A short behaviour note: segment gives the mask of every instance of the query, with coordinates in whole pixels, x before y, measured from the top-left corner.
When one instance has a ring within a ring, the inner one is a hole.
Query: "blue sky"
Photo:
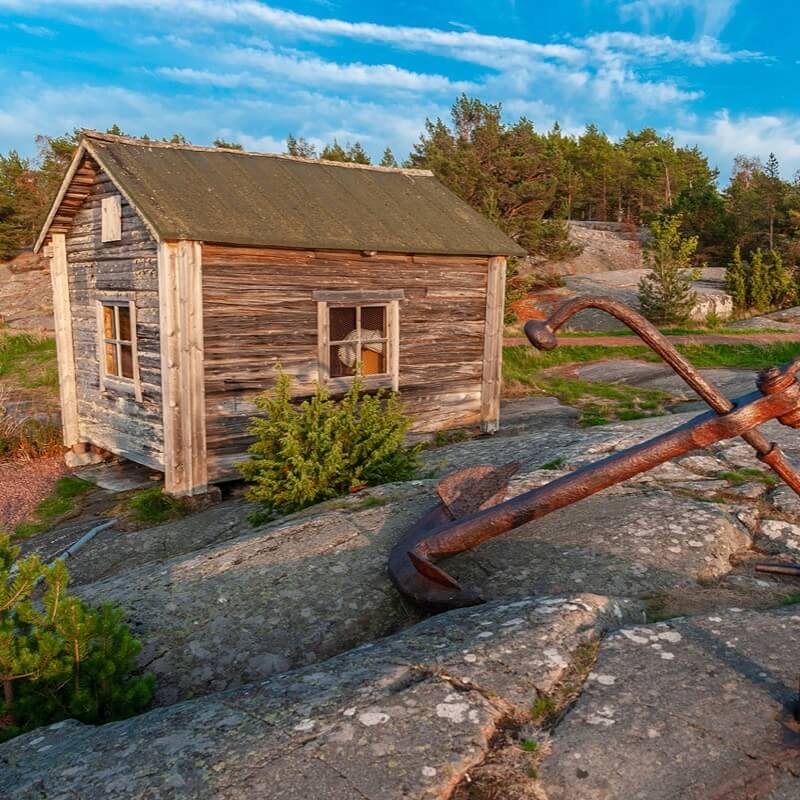
[[[288,132],[318,142],[360,140],[376,158],[388,143],[402,159],[419,135],[425,117],[446,116],[454,99],[463,91],[503,105],[508,118],[527,115],[543,131],[556,120],[571,133],[593,121],[614,137],[650,124],[682,143],[700,145],[726,178],[735,154],[778,155],[787,178],[800,168],[800,56],[794,43],[800,23],[800,3],[775,0],[767,6],[758,0],[481,0],[410,0],[396,4],[343,0],[303,0],[279,6],[256,0],[0,0],[0,151],[13,147],[30,155],[36,133],[58,134],[78,126],[104,129],[115,122],[130,133],[162,137],[179,130],[196,144],[208,144],[217,136],[242,142],[249,149],[280,152]]]

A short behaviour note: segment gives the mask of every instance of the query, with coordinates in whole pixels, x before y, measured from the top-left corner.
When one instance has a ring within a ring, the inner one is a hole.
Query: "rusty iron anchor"
[[[669,432],[659,435],[503,502],[508,482],[519,466],[513,462],[502,467],[484,466],[466,468],[444,478],[437,488],[439,502],[392,549],[387,567],[397,590],[418,605],[440,610],[469,606],[484,602],[477,590],[467,589],[434,562],[475,547],[479,544],[642,473],[690,451],[741,435],[755,450],[758,458],[776,472],[796,493],[800,494],[800,476],[775,443],[771,443],[756,427],[774,418],[793,428],[800,427],[800,385],[796,378],[800,365],[800,357],[782,369],[770,368],[758,374],[757,391],[731,401],[706,380],[649,321],[626,305],[610,298],[580,297],[567,301],[557,308],[547,321],[529,321],[524,328],[529,341],[539,349],[550,350],[557,346],[555,332],[576,313],[587,308],[600,308],[623,322],[668,363],[712,409]]]

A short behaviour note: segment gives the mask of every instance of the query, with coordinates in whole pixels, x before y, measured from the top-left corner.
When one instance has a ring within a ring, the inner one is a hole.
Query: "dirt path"
[[[674,344],[751,344],[764,345],[779,342],[800,341],[800,331],[796,333],[774,333],[731,335],[720,334],[667,336],[668,340]],[[607,346],[619,346],[644,345],[643,341],[635,335],[629,336],[600,336],[582,337],[578,336],[558,337],[558,343],[560,347],[596,345]],[[524,337],[508,337],[504,339],[504,346],[528,345],[528,340]]]
[[[29,516],[40,501],[50,493],[57,480],[67,472],[63,457],[59,455],[47,458],[41,458],[30,461],[0,461],[0,530],[8,530]]]

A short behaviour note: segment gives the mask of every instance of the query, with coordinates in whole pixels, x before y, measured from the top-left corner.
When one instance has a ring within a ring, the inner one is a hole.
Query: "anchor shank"
[[[434,560],[469,549],[485,541],[637,475],[692,450],[707,447],[714,443],[741,435],[755,426],[797,408],[800,398],[800,384],[795,384],[786,390],[766,397],[757,392],[740,398],[734,410],[724,415],[708,412],[695,418],[676,429],[590,465],[497,505],[441,527],[417,543],[413,550],[415,555]]]

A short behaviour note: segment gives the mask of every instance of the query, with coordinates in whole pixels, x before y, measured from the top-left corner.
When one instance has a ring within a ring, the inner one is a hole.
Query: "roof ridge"
[[[434,177],[432,170],[395,167],[386,167],[377,165],[335,161],[282,154],[242,150],[234,148],[199,146],[186,143],[174,143],[99,132],[91,129],[80,129],[80,138],[96,141],[171,149],[205,152],[220,152],[243,156],[264,157],[287,160],[318,165],[323,165],[372,171],[403,174],[411,176]]]

